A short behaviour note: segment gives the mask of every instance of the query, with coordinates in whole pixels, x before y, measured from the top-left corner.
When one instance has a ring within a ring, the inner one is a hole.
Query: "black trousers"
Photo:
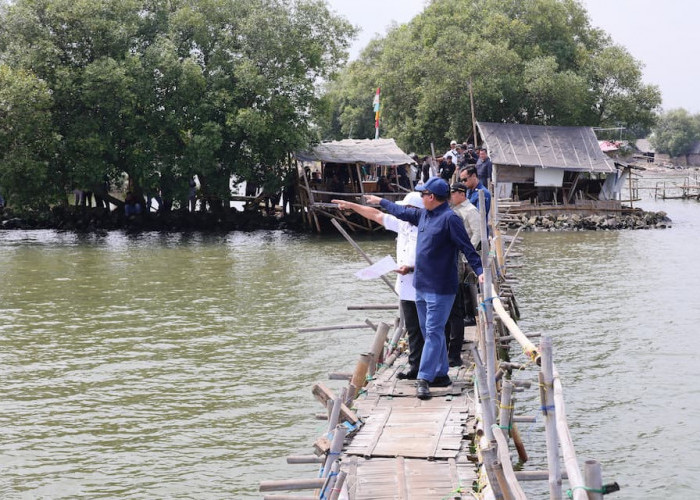
[[[424,337],[421,331],[416,306],[415,301],[401,300],[400,305],[404,317],[404,321],[408,336],[409,348],[409,361],[410,369],[417,371],[419,367],[424,344]]]
[[[461,352],[464,339],[464,326],[465,310],[464,305],[465,285],[460,282],[445,329],[445,333],[447,348],[448,360],[452,362],[461,362]]]

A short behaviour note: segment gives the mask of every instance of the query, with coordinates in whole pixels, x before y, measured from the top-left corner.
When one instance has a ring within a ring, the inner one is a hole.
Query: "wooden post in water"
[[[483,190],[479,190],[478,194],[479,198],[479,208],[482,243],[481,257],[484,276],[483,297],[483,302],[486,321],[485,330],[486,365],[487,385],[491,405],[494,406],[496,399],[496,353],[494,336],[493,307],[492,301],[493,291],[493,286],[486,218],[485,198]]]
[[[338,459],[343,446],[344,439],[347,433],[347,428],[343,425],[338,425],[335,429],[330,449],[327,455],[326,461],[323,467],[321,477],[326,478],[330,472],[332,464]]]
[[[372,353],[361,354],[355,369],[351,383],[351,386],[348,390],[348,396],[349,400],[355,399],[365,384],[370,362],[372,357]],[[355,390],[351,390],[353,386]]]
[[[513,407],[511,401],[514,384],[511,381],[507,380],[503,382],[501,389],[501,395],[499,407],[499,420],[498,424],[500,429],[509,431],[504,433],[506,439],[511,434],[512,424],[512,419]]]
[[[595,460],[586,460],[584,464],[584,468],[585,486],[590,489],[586,491],[588,500],[603,500],[603,494],[599,492],[602,490],[602,473],[600,464]],[[596,491],[590,491],[592,490],[598,490]]]
[[[383,361],[383,352],[389,330],[389,325],[383,322],[380,322],[377,328],[375,336],[372,344],[371,351],[372,356],[369,362],[368,370],[370,377],[374,376],[377,369],[377,365]]]
[[[346,471],[340,471],[337,477],[334,485],[329,496],[329,500],[338,500],[340,494],[347,475]]]
[[[540,396],[542,409],[545,420],[546,443],[549,474],[549,483],[550,499],[554,500],[558,500],[562,499],[562,483],[558,449],[559,447],[556,425],[556,416],[554,400],[553,377],[552,342],[548,336],[542,336],[540,346],[542,364],[539,375],[540,379]]]
[[[554,403],[556,407],[556,423],[558,438],[560,443],[565,466],[569,483],[572,489],[574,500],[587,500],[587,494],[583,488],[584,484],[584,480],[579,468],[573,443],[569,430],[567,422],[561,382],[556,368],[552,362],[553,388],[553,393]]]
[[[472,343],[471,348],[471,353],[476,366],[475,371],[477,382],[478,396],[482,404],[482,413],[484,425],[484,431],[486,439],[491,443],[494,439],[492,426],[495,421],[494,408],[494,404],[488,392],[485,369],[478,351]]]
[[[332,408],[329,416],[329,420],[328,433],[332,432],[338,423],[340,412],[343,402],[342,396],[338,396],[333,400],[332,404]]]

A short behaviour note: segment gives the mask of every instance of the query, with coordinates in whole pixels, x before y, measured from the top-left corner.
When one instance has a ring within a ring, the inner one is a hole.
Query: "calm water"
[[[383,312],[347,311],[346,305],[393,301],[393,295],[382,282],[358,282],[351,274],[365,265],[343,240],[263,232],[214,236],[111,233],[104,236],[41,232],[0,232],[0,498],[256,498],[259,480],[311,476],[315,467],[285,465],[285,455],[311,452],[310,445],[325,427],[312,416],[322,409],[309,393],[311,385],[331,371],[347,371],[372,340],[370,330],[298,334],[299,327],[391,319]],[[624,232],[526,234],[517,290],[525,331],[549,332],[554,338],[556,362],[563,380],[568,413],[581,463],[586,457],[601,460],[605,481],[617,480],[624,489],[610,498],[697,498],[700,487],[700,405],[698,372],[700,308],[698,257],[700,253],[700,203],[670,201],[645,207],[666,210],[675,221],[671,230]],[[534,469],[545,466],[539,423],[520,426]],[[392,239],[362,240],[363,249],[376,258],[394,252]],[[517,403],[523,414],[535,414],[536,401],[524,394]],[[529,485],[531,498],[542,498],[546,485]]]

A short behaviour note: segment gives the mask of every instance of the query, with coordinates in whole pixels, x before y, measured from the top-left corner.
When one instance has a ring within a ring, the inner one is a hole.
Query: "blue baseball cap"
[[[429,179],[426,183],[416,187],[415,190],[424,193],[428,192],[436,195],[445,198],[449,196],[450,189],[448,183],[440,177],[434,177]]]

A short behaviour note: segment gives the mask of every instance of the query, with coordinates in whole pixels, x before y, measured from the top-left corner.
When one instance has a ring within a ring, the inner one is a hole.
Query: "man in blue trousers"
[[[418,399],[427,399],[431,397],[429,386],[446,386],[451,383],[448,373],[448,361],[444,330],[458,287],[457,257],[460,250],[483,283],[483,270],[481,260],[471,243],[461,218],[451,210],[447,202],[450,190],[447,182],[440,178],[432,178],[426,183],[415,188],[421,193],[425,208],[421,209],[398,205],[390,201],[371,195],[365,197],[369,203],[378,204],[389,213],[418,227],[414,281],[416,292],[416,304],[421,330],[425,340],[416,383]]]

